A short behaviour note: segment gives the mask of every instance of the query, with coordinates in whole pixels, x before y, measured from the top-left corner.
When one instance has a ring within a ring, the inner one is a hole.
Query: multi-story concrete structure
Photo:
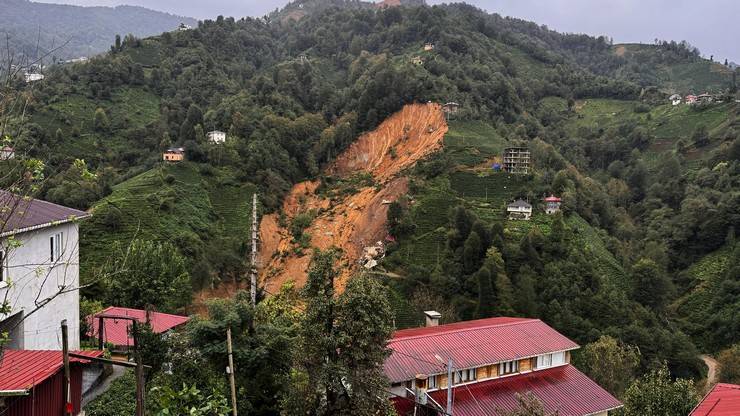
[[[217,144],[222,143],[226,141],[226,133],[221,131],[215,130],[207,133],[207,138],[210,143]]]
[[[34,350],[61,349],[60,322],[65,318],[69,326],[69,349],[79,349],[79,220],[90,216],[85,212],[44,201],[19,196],[0,190],[0,303],[10,306],[9,314],[0,313],[0,332],[9,332],[10,342],[8,348]]]
[[[521,147],[511,147],[504,149],[503,158],[503,167],[505,172],[517,174],[527,174],[530,172],[531,164],[530,160],[531,158],[531,154],[528,148],[519,146]]]

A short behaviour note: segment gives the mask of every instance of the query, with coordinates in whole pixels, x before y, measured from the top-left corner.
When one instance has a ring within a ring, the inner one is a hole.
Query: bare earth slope
[[[360,173],[369,173],[374,179],[376,186],[361,187],[355,194],[331,198],[314,193],[319,186],[319,181],[309,181],[296,184],[284,202],[283,209],[287,225],[299,213],[314,209],[318,214],[306,231],[311,235],[311,247],[323,249],[334,247],[341,249],[342,273],[337,282],[337,288],[341,290],[349,277],[356,270],[363,247],[385,239],[387,206],[383,201],[392,201],[407,192],[408,181],[400,173],[425,157],[441,148],[444,135],[448,129],[440,105],[430,104],[410,104],[387,119],[375,130],[362,136],[355,142],[326,169],[327,174],[344,178]],[[300,288],[305,283],[312,250],[296,250],[297,245],[286,228],[280,226],[277,214],[263,216],[260,226],[260,281],[269,293],[275,293],[285,281],[294,280]]]

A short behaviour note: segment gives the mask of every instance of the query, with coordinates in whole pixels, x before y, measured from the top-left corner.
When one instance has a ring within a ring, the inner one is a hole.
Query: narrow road
[[[717,383],[718,371],[718,362],[713,358],[707,355],[703,354],[698,357],[703,360],[708,369],[707,380],[706,387],[707,391]]]

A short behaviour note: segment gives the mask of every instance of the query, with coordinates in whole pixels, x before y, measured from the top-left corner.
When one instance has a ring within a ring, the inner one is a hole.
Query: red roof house
[[[720,383],[715,385],[690,414],[689,416],[735,416],[740,415],[740,385]]]
[[[65,406],[63,395],[63,359],[61,351],[39,350],[6,350],[3,357],[0,361],[0,414],[7,416],[61,415]],[[70,366],[71,402],[74,416],[79,413],[81,406],[83,365],[90,362],[86,360],[70,357]],[[103,351],[76,351],[76,353],[92,357],[99,357]]]
[[[109,307],[99,312],[87,317],[90,330],[87,335],[91,337],[98,337],[99,333],[99,317],[103,316],[120,317],[130,317],[135,319],[141,323],[149,322],[154,333],[160,334],[171,330],[187,322],[189,317],[137,309],[118,307]],[[130,329],[131,325],[131,321],[127,319],[112,319],[108,318],[104,319],[103,334],[104,342],[108,342],[113,344],[118,347],[127,347],[133,345],[133,340]]]
[[[447,405],[447,363],[452,359],[453,375],[452,385],[453,413],[457,416],[473,416],[494,415],[501,410],[510,411],[518,406],[516,395],[531,393],[540,400],[548,411],[557,411],[560,416],[606,415],[608,411],[623,406],[619,401],[570,364],[570,352],[579,346],[538,319],[498,317],[443,325],[397,331],[389,342],[391,353],[384,366],[385,372],[391,382],[392,401],[400,416],[414,413],[414,388],[422,380],[420,392],[427,395],[426,406]]]

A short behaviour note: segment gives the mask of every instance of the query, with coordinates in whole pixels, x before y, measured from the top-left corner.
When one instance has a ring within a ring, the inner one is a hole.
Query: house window
[[[518,361],[506,361],[508,362],[503,362],[499,364],[499,374],[502,375],[510,374],[518,372]]]
[[[537,356],[537,361],[536,366],[538,369],[561,365],[565,363],[565,352],[556,352],[558,353],[553,353],[541,355]]]
[[[464,370],[456,371],[454,375],[454,384],[464,383],[476,380],[477,373],[475,368],[471,368],[473,369],[468,369]]]
[[[436,389],[438,389],[436,376],[429,376],[427,382],[427,387],[429,390]]]
[[[51,262],[55,262],[60,260],[62,253],[64,250],[64,244],[63,239],[65,233],[61,232],[50,237],[50,258]]]

